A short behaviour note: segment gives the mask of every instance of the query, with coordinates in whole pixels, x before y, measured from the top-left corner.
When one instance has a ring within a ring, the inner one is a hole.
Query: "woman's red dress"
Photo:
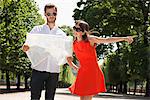
[[[73,45],[74,51],[76,56],[79,61],[80,65],[76,79],[74,83],[70,88],[69,86],[69,89],[73,95],[74,94],[81,96],[94,95],[95,95],[101,92],[105,92],[106,91],[104,77],[103,73],[98,64],[96,51],[94,46],[91,46],[89,41],[75,41]]]

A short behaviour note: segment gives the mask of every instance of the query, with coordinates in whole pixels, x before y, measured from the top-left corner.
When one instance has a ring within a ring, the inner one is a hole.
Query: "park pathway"
[[[93,97],[93,100],[150,100],[150,98],[140,96],[126,95],[119,94],[107,93],[102,93],[98,94],[99,95]],[[24,92],[10,93],[0,94],[0,100],[30,100],[30,92],[28,91]],[[67,88],[57,88],[56,94],[55,96],[55,100],[79,100],[79,97],[71,94],[70,93]],[[42,91],[42,95],[41,100],[44,100],[44,91]]]

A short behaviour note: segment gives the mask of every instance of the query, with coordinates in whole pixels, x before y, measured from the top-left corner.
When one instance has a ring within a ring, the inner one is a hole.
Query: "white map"
[[[62,65],[66,63],[66,57],[68,56],[72,56],[72,48],[73,38],[70,36],[60,36],[56,35],[42,34],[27,34],[27,36],[25,44],[29,45],[30,48],[26,53],[31,62],[33,67],[38,65],[39,64],[45,59],[48,57],[49,57],[54,60],[55,59],[58,64],[58,65]]]

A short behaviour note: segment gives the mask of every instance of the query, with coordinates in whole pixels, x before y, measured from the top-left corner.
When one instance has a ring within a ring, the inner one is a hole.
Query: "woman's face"
[[[74,37],[82,37],[82,32],[80,26],[78,24],[74,26],[73,28],[73,32],[74,34],[73,33]]]

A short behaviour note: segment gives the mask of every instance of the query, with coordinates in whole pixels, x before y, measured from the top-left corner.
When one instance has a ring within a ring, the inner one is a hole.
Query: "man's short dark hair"
[[[57,13],[57,7],[53,4],[49,3],[45,5],[44,10],[46,13],[46,9],[53,8],[54,8]]]

